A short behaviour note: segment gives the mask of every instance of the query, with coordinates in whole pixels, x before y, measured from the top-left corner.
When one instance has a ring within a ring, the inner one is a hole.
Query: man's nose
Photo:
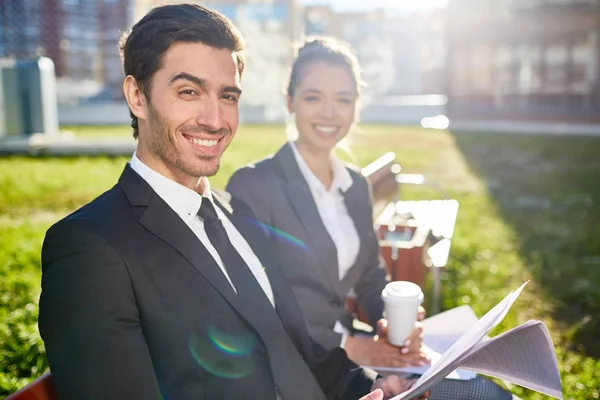
[[[215,131],[222,129],[225,125],[222,111],[221,106],[219,99],[207,96],[201,106],[199,110],[196,118],[196,122],[200,125],[205,126],[207,129]]]

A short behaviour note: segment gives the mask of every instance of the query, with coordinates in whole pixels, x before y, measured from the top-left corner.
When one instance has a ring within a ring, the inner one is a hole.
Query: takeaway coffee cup
[[[420,287],[416,284],[406,281],[395,281],[387,284],[382,293],[382,297],[384,304],[385,316],[388,322],[388,341],[392,344],[398,346],[403,346],[405,340],[411,333],[414,329],[417,320],[418,308],[423,301],[424,296]]]

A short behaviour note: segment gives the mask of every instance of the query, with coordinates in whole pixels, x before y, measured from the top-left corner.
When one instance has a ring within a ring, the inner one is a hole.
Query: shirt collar
[[[352,178],[348,170],[339,159],[339,158],[332,154],[330,159],[333,176],[333,180],[329,192],[336,192],[340,191],[345,192],[352,186],[353,182]],[[289,143],[292,149],[298,165],[302,174],[306,180],[311,190],[318,190],[327,191],[322,183],[309,168],[299,151],[294,141],[290,141]]]
[[[204,196],[212,201],[211,191],[209,182],[206,177],[201,177],[203,189],[203,193],[200,194],[166,177],[155,171],[146,165],[137,157],[136,153],[134,153],[129,163],[132,169],[142,177],[152,188],[175,212],[181,216],[195,216],[199,210]]]

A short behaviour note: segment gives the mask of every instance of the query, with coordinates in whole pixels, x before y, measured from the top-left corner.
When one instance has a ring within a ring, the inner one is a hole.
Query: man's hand
[[[415,381],[402,379],[397,376],[393,375],[385,378],[377,379],[372,386],[372,392],[360,399],[361,400],[384,400],[405,392],[411,388]],[[427,399],[430,395],[432,391],[428,391],[413,400],[422,400]]]
[[[380,389],[376,389],[376,390],[360,398],[362,399],[359,400],[383,400],[383,391]]]

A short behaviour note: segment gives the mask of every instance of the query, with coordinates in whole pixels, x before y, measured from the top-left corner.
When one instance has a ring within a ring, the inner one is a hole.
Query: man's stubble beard
[[[165,163],[179,170],[185,174],[192,177],[213,176],[217,173],[220,167],[220,156],[208,156],[196,155],[197,159],[203,162],[209,162],[217,157],[218,161],[216,165],[207,170],[202,166],[189,165],[180,155],[176,150],[177,146],[176,140],[174,136],[170,135],[169,127],[167,119],[160,115],[153,106],[149,103],[149,125],[151,133],[150,150],[154,153]]]

